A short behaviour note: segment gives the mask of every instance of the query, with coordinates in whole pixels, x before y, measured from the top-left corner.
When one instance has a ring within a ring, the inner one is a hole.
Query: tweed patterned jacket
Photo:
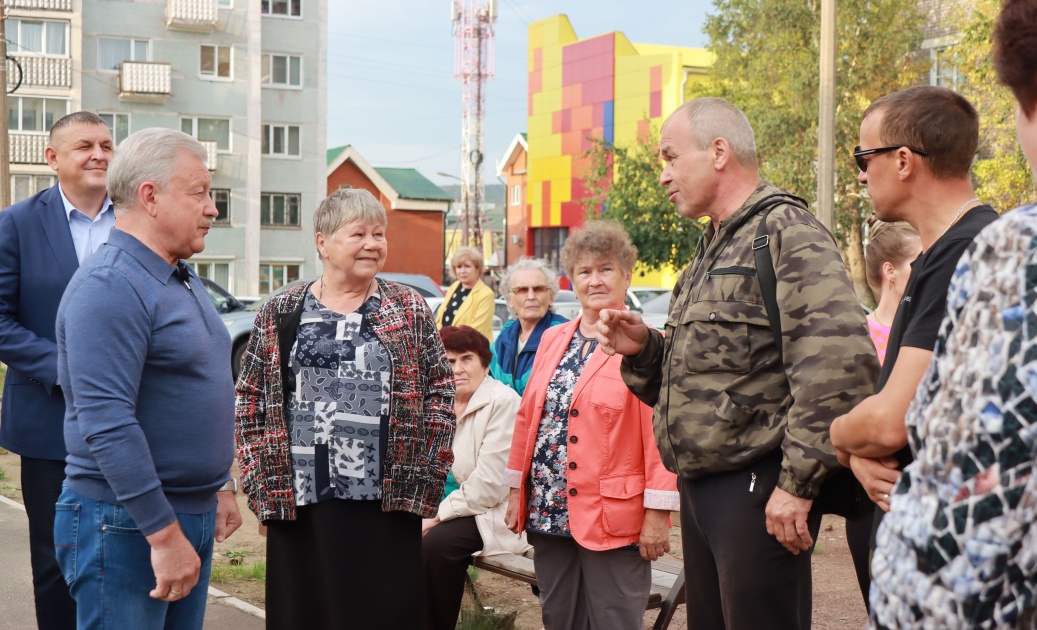
[[[382,504],[383,511],[405,511],[428,519],[436,515],[453,458],[451,446],[455,430],[454,381],[432,314],[426,303],[415,291],[396,283],[377,279],[382,306],[370,318],[374,333],[390,354],[392,366],[388,447],[383,467]],[[273,297],[259,312],[249,339],[236,388],[236,436],[242,487],[248,496],[249,506],[260,520],[295,520],[296,510],[285,394],[290,351],[297,335],[303,299],[309,285],[301,285]]]

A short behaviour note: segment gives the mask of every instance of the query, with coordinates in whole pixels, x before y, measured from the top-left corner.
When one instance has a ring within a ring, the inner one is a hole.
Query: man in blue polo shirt
[[[214,537],[220,542],[241,524],[228,472],[233,460],[234,392],[230,369],[230,338],[202,285],[183,260],[204,249],[204,239],[217,212],[209,194],[211,182],[202,145],[188,135],[170,129],[147,129],[129,136],[108,168],[108,190],[115,207],[116,223],[107,243],[75,273],[62,299],[57,318],[58,379],[66,399],[65,440],[68,451],[65,486],[58,503],[54,529],[57,557],[77,604],[78,628],[202,628]]]

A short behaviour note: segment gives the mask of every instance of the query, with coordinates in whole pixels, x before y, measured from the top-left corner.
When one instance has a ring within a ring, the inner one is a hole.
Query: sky
[[[437,172],[461,176],[461,84],[454,76],[454,40],[450,18],[450,0],[328,0],[328,148],[352,144],[373,167],[413,167],[441,186],[458,182]],[[708,0],[497,0],[498,16],[495,27],[495,76],[487,82],[486,95],[484,182],[496,182],[495,162],[502,157],[516,134],[526,130],[528,24],[560,13],[567,15],[577,36],[582,39],[619,30],[632,42],[701,47],[707,43],[701,29],[712,3]]]

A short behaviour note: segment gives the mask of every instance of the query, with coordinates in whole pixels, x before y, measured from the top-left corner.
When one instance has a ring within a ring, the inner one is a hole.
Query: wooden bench
[[[662,558],[652,563],[652,587],[647,609],[659,609],[659,614],[652,630],[666,630],[674,615],[676,607],[685,602],[683,565],[670,558]],[[487,557],[475,557],[473,564],[477,569],[488,571],[535,586],[537,585],[533,560],[527,557],[510,554],[503,554]]]

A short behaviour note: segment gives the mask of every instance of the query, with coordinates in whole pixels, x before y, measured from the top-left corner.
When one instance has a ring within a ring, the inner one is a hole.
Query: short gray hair
[[[501,280],[500,287],[501,295],[505,297],[509,312],[515,314],[507,297],[512,289],[513,274],[518,271],[540,271],[545,277],[547,286],[553,302],[560,289],[557,274],[547,261],[541,258],[523,257],[507,268]]]
[[[385,209],[379,201],[367,190],[358,188],[343,188],[332,193],[321,202],[314,214],[313,221],[314,234],[319,233],[329,237],[337,230],[344,225],[358,221],[369,223],[378,223],[384,227],[387,225],[387,215]]]
[[[181,152],[186,152],[199,159],[204,163],[208,156],[204,146],[191,136],[180,131],[166,128],[149,128],[131,134],[121,143],[107,170],[107,187],[114,206],[116,215],[120,216],[133,207],[138,190],[143,183],[150,182],[165,190],[176,170],[176,163]]]
[[[725,99],[714,97],[701,97],[684,104],[673,113],[670,118],[681,114],[687,117],[697,148],[704,151],[716,138],[724,138],[731,147],[737,159],[742,166],[753,168],[758,167],[757,152],[753,129],[744,113],[737,107]]]
[[[55,132],[74,124],[89,124],[108,127],[107,123],[97,114],[89,111],[77,111],[66,115],[56,121],[49,131],[48,141],[48,145],[53,144]]]

